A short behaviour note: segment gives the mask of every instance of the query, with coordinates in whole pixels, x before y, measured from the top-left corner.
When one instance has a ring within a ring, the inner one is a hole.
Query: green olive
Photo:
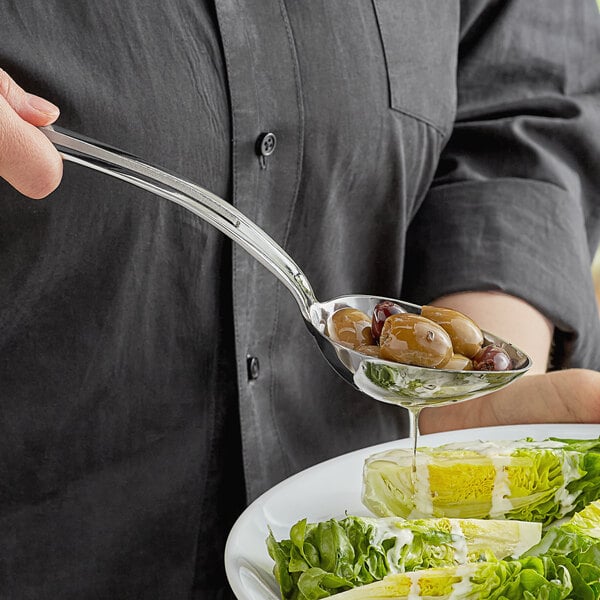
[[[422,316],[409,313],[398,313],[388,317],[384,323],[380,338],[381,358],[393,361],[425,367],[433,367],[442,368],[452,357],[453,351],[451,339],[444,329],[436,323]]]
[[[455,353],[464,355],[469,358],[473,358],[481,348],[484,340],[482,332],[478,326],[467,316],[457,311],[451,309],[427,305],[422,307],[421,315],[437,323],[446,330],[451,339]]]
[[[336,310],[328,319],[327,324],[327,332],[329,337],[335,341],[350,347],[355,348],[361,345],[373,345],[373,339],[371,331],[371,318],[361,311],[350,307]]]
[[[360,353],[368,356],[377,358],[381,358],[381,350],[379,346],[375,344],[371,345],[365,344],[361,344],[354,349]]]
[[[469,371],[473,370],[473,363],[471,359],[461,354],[454,353],[451,358],[448,362],[444,367],[444,369],[453,370],[462,370]]]

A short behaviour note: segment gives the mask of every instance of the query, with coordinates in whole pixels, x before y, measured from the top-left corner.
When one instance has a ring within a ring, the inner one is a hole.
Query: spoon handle
[[[310,306],[317,301],[307,277],[288,254],[265,232],[233,206],[211,192],[191,182],[163,170],[125,152],[57,126],[47,126],[39,128],[57,148],[65,160],[87,167],[127,182],[178,204],[212,225],[246,250],[283,283],[293,295],[305,320],[310,320]]]

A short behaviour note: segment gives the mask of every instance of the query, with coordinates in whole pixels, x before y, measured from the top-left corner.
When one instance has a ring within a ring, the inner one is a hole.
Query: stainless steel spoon
[[[288,289],[297,303],[308,328],[328,362],[345,380],[367,395],[384,402],[401,405],[414,411],[426,406],[441,405],[474,398],[506,386],[527,371],[532,361],[519,349],[491,334],[484,332],[486,343],[494,343],[503,347],[512,358],[515,368],[508,371],[459,371],[420,367],[387,361],[364,355],[333,341],[327,336],[326,327],[328,317],[337,309],[348,306],[356,308],[370,315],[378,301],[390,299],[364,295],[346,295],[324,302],[318,301],[306,276],[288,254],[260,228],[235,208],[214,194],[193,183],[165,171],[119,150],[56,126],[48,126],[40,129],[57,148],[65,160],[96,170],[154,193],[183,207],[215,227],[241,246],[277,277]],[[408,312],[419,314],[421,306],[391,299]]]

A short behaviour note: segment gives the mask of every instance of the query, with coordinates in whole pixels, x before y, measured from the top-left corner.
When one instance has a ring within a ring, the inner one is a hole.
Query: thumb
[[[59,185],[62,175],[62,160],[58,152],[37,126],[48,124],[54,121],[58,115],[58,108],[48,108],[43,100],[24,91],[4,72],[0,71],[0,176],[20,192],[32,198],[43,198],[53,191]]]
[[[40,126],[49,125],[57,119],[59,115],[59,109],[52,103],[36,95],[28,93],[19,86],[5,71],[0,68],[0,94],[18,115],[24,120],[36,126]]]

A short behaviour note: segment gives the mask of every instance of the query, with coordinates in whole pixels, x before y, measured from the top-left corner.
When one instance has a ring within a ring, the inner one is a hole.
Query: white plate
[[[265,543],[269,526],[277,539],[289,537],[290,526],[305,517],[311,522],[343,517],[346,513],[359,516],[371,514],[361,503],[362,470],[364,459],[371,454],[394,447],[410,447],[408,438],[362,449],[321,463],[285,480],[255,500],[240,516],[230,532],[225,551],[225,568],[230,585],[239,600],[280,600],[278,586],[272,574],[273,561],[268,554]],[[524,425],[483,428],[455,431],[421,436],[419,442],[420,446],[437,446],[448,442],[482,440],[516,440],[528,437],[540,440],[549,437],[592,439],[600,436],[600,425]]]

